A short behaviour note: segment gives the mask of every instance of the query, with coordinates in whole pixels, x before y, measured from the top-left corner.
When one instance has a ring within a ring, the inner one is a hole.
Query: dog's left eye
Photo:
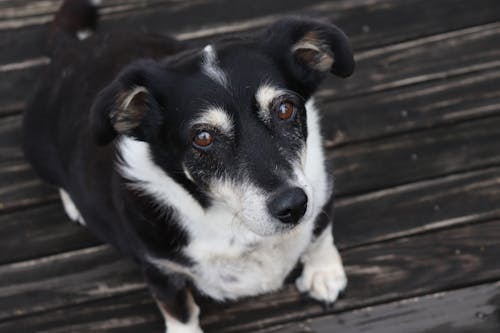
[[[295,113],[295,108],[294,104],[288,101],[284,101],[279,104],[277,110],[279,119],[284,120],[290,119]]]
[[[209,132],[203,130],[196,133],[193,139],[193,145],[198,148],[206,148],[210,146],[214,140],[214,139],[213,135]]]

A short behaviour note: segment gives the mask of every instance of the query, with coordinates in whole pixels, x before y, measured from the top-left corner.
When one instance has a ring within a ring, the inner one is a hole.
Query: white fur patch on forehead
[[[212,106],[205,109],[196,119],[192,121],[192,125],[208,125],[215,128],[219,130],[224,134],[231,137],[234,133],[233,131],[234,127],[233,121],[231,117],[225,110],[220,107]]]
[[[228,83],[227,77],[226,75],[219,65],[216,52],[212,45],[208,44],[210,45],[205,46],[203,50],[202,59],[202,69],[203,73],[213,80],[221,85],[227,89]]]
[[[273,86],[269,84],[264,84],[258,88],[255,97],[257,102],[259,106],[258,115],[260,119],[266,123],[269,123],[271,119],[270,108],[273,100],[281,95],[285,92],[281,89]]]

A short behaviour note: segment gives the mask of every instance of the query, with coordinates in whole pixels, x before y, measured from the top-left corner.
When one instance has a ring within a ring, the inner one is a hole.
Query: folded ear
[[[346,35],[339,28],[332,24],[312,19],[298,18],[286,18],[276,22],[265,31],[263,40],[264,46],[279,65],[295,80],[297,85],[308,95],[314,91],[328,72],[344,78],[349,76],[353,73],[355,64],[350,43]]]
[[[97,95],[91,108],[90,117],[90,125],[96,142],[101,145],[109,143],[119,134],[127,135],[143,141],[152,139],[158,132],[162,122],[161,105],[165,105],[161,93],[163,89],[164,72],[153,60],[136,62],[128,66],[107,86]]]

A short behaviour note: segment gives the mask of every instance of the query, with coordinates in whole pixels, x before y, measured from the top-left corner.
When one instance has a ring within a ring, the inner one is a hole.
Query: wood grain
[[[0,212],[4,212],[44,203],[51,202],[59,198],[55,189],[44,183],[37,176],[25,160],[19,160],[18,161],[0,162]]]
[[[420,84],[358,97],[350,99],[340,100],[317,97],[317,103],[320,107],[325,144],[329,148],[361,141],[371,140],[378,137],[391,136],[410,131],[416,131],[488,116],[500,114],[500,70],[493,70]]]
[[[0,243],[0,265],[13,262],[51,255],[61,252],[66,252],[74,250],[97,245],[99,242],[84,228],[77,224],[70,221],[66,216],[61,204],[57,202],[58,203],[32,207],[8,214],[4,214],[0,215],[0,238],[3,240]]]
[[[450,291],[436,293],[381,305],[319,318],[309,319],[298,324],[293,324],[256,331],[256,333],[328,333],[332,332],[353,333],[365,332],[378,333],[444,333],[497,333],[500,326],[500,282],[496,282],[477,286]]]
[[[455,226],[460,224],[477,222],[500,217],[500,167],[482,170],[425,181],[341,199],[336,201],[334,232],[337,245],[341,247],[351,247],[366,243],[372,243],[394,238]]]
[[[498,1],[490,0],[478,0],[473,3],[465,0],[442,0],[430,6],[424,0],[411,0],[403,4],[396,0],[320,1],[312,1],[300,0],[288,1],[285,9],[279,2],[255,2],[247,0],[240,0],[228,2],[211,0],[199,1],[145,0],[111,1],[103,1],[102,17],[102,30],[120,29],[126,24],[153,31],[162,31],[175,34],[182,38],[194,38],[198,36],[214,36],[222,32],[261,27],[280,16],[292,14],[306,14],[331,18],[351,36],[354,46],[359,50],[472,26],[494,22],[500,18]],[[4,51],[0,57],[0,64],[13,62],[22,59],[39,57],[46,22],[50,21],[59,1],[49,1],[10,1],[2,4],[2,12],[7,13],[0,17],[0,46]],[[386,20],[389,15],[392,20]],[[212,14],[206,16],[207,11]]]
[[[381,303],[447,289],[457,288],[464,285],[500,278],[497,254],[500,249],[500,221],[467,226],[343,251],[343,256],[350,281],[346,294],[332,309],[326,310],[319,304],[303,298],[290,286],[280,292],[225,305],[209,304],[204,300],[202,322],[208,332],[249,332],[294,320]],[[0,277],[0,318],[5,319],[0,326],[0,332],[7,332],[14,327],[24,327],[23,332],[34,332],[38,329],[36,323],[43,321],[44,332],[60,332],[60,328],[75,322],[78,333],[78,324],[85,322],[87,328],[94,324],[98,332],[119,331],[113,324],[128,323],[138,331],[143,323],[147,327],[157,327],[162,324],[159,314],[149,314],[153,301],[147,301],[147,293],[134,294],[142,289],[140,278],[130,262],[119,259],[106,246],[83,250],[25,264],[3,266]],[[88,313],[97,313],[104,307],[104,315],[113,312],[112,317],[98,316],[95,322],[90,320]],[[127,298],[108,299],[110,296],[130,295],[129,301],[133,304],[127,304]],[[133,314],[133,308],[138,303],[138,315]],[[45,311],[59,309],[54,314]]]
[[[101,245],[84,249],[56,254],[48,257],[0,266],[0,321],[13,316],[18,316],[41,311],[108,297],[112,295],[118,295],[145,288],[137,267],[129,260],[120,257],[116,251],[107,245]]]
[[[473,25],[481,25],[495,21],[500,16],[499,3],[491,0],[482,0],[484,6],[468,1],[451,1],[454,6],[448,6],[450,1],[440,1],[441,7],[429,6],[423,1],[412,1],[412,5],[395,1],[380,0],[375,2],[366,0],[351,2],[319,2],[312,4],[304,0],[289,1],[285,12],[280,4],[275,2],[265,2],[258,6],[248,0],[221,2],[194,1],[177,8],[154,6],[144,12],[135,10],[126,15],[103,21],[103,31],[119,30],[130,25],[145,31],[169,31],[173,27],[186,29],[176,34],[182,38],[205,40],[217,33],[254,29],[272,23],[277,17],[290,14],[297,14],[328,18],[343,27],[352,39],[356,50],[365,49],[438,33],[444,33],[438,37],[427,37],[417,43],[404,43],[400,46],[383,49],[377,52],[359,53],[358,70],[354,78],[344,82],[330,81],[322,93],[333,96],[348,96],[387,89],[479,70],[497,68],[498,53],[494,47],[498,36],[490,36],[496,28],[495,23],[481,27],[467,28]],[[27,26],[28,31],[35,28],[35,32],[20,30],[7,30],[4,37],[0,29],[0,46],[4,51],[0,57],[0,63],[9,64],[41,57],[44,33],[36,26]],[[9,78],[1,87],[0,109],[10,110],[24,101],[26,92],[32,91],[41,67],[35,66],[5,73]],[[405,23],[396,30],[382,18],[386,15],[390,15]],[[470,15],[456,17],[449,15],[450,8],[457,11],[469,11]],[[422,25],[421,19],[431,19],[432,24]],[[441,54],[447,50],[454,51],[453,56]],[[422,52],[423,49],[436,49],[433,53]],[[457,32],[446,32],[461,28],[467,29]],[[454,55],[465,50],[459,58]],[[215,26],[210,24],[211,20],[216,20]],[[228,17],[232,17],[233,23],[227,21]],[[216,15],[204,15],[208,11]],[[471,67],[471,61],[479,62]],[[418,47],[423,42],[426,47]],[[366,69],[371,70],[367,76]],[[190,22],[196,22],[194,27]],[[214,32],[207,35],[207,31]]]
[[[500,133],[498,129],[500,125],[500,117],[492,117],[413,133],[405,134],[399,136],[370,141],[355,145],[344,146],[331,150],[328,154],[329,158],[333,160],[335,166],[334,171],[338,193],[343,195],[351,193],[357,193],[400,185],[410,182],[437,177],[469,170],[482,168],[500,163],[500,148]]]

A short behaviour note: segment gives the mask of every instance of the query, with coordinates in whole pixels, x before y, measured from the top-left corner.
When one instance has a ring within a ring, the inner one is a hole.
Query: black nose
[[[268,207],[271,214],[282,222],[289,224],[296,224],[306,212],[308,199],[304,191],[298,187],[294,187],[290,188],[285,188],[279,191],[272,197],[268,204]]]

